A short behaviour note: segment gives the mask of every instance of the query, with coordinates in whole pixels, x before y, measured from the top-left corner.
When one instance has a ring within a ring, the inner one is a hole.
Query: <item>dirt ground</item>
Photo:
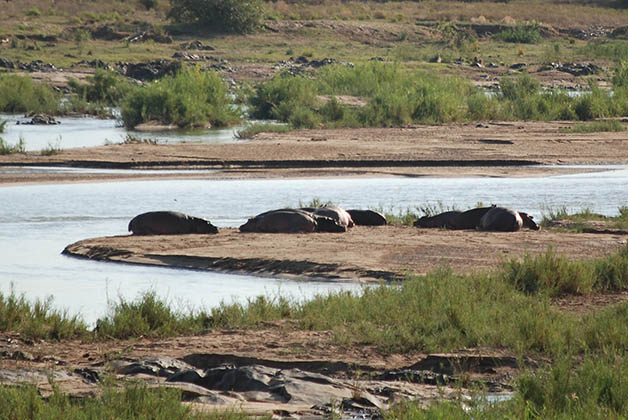
[[[191,143],[159,145],[143,143],[118,144],[99,147],[67,149],[50,156],[35,152],[0,156],[1,183],[81,182],[152,178],[245,178],[347,176],[541,176],[575,171],[567,165],[628,164],[628,136],[622,132],[579,134],[559,132],[560,128],[575,124],[570,122],[492,122],[476,124],[457,124],[392,128],[304,130],[285,133],[259,133],[253,140],[226,144]],[[191,170],[156,174],[134,173],[123,169],[182,169]],[[113,172],[68,171],[67,167],[121,170]],[[56,171],[44,171],[38,168],[56,166]],[[19,168],[28,165],[28,170]]]
[[[88,239],[69,245],[64,252],[76,256],[108,261],[182,267],[194,269],[250,273],[266,275],[335,280],[352,280],[362,282],[373,282],[403,279],[406,273],[424,274],[439,267],[449,266],[456,272],[470,272],[495,268],[503,261],[546,252],[550,245],[556,253],[566,255],[574,259],[590,258],[609,254],[615,251],[626,242],[625,232],[600,234],[524,230],[512,233],[484,232],[470,230],[454,231],[397,226],[357,226],[343,233],[278,234],[242,233],[233,228],[225,228],[215,235],[136,236],[132,235]]]

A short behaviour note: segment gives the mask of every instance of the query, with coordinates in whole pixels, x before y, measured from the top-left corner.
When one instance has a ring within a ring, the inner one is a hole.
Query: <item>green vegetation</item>
[[[266,321],[293,319],[304,329],[333,331],[337,342],[348,345],[359,343],[376,345],[383,351],[396,352],[419,351],[442,351],[479,346],[502,347],[521,354],[536,352],[549,355],[559,355],[567,347],[577,353],[598,352],[608,346],[628,346],[628,304],[623,304],[579,318],[551,308],[548,297],[564,294],[580,294],[626,290],[628,283],[628,245],[611,256],[589,261],[570,261],[548,250],[546,254],[505,262],[501,270],[470,275],[457,275],[446,269],[440,269],[423,276],[412,276],[400,284],[366,288],[359,293],[345,291],[316,297],[306,302],[292,302],[285,298],[260,296],[245,303],[222,304],[206,312],[176,312],[152,293],[146,293],[133,302],[122,300],[113,307],[110,314],[100,321],[91,336],[98,339],[195,334],[211,328],[252,328]],[[11,295],[2,299],[1,331],[17,331],[31,338],[58,338],[90,335],[79,320],[50,311],[48,302],[30,305],[21,298]]]
[[[240,113],[235,107],[225,84],[216,72],[202,72],[197,69],[181,70],[174,76],[167,77],[143,87],[134,87],[123,99],[121,107],[121,116],[126,127],[132,128],[144,122],[155,120],[165,124],[174,124],[180,127],[192,128],[210,125],[217,127],[228,125],[239,121]]]
[[[69,316],[64,312],[60,312],[52,309],[52,299],[32,302],[27,301],[23,295],[18,296],[12,291],[7,297],[0,292],[0,331],[18,331],[24,336],[30,338],[41,338],[57,340],[84,336],[87,331],[85,323],[77,316]]]
[[[541,39],[540,26],[538,23],[533,23],[529,24],[520,24],[494,35],[494,39],[505,42],[516,43],[525,43],[532,44],[537,43]]]
[[[621,132],[626,131],[626,126],[621,123],[621,121],[615,120],[603,120],[599,121],[594,121],[590,123],[582,123],[567,127],[562,127],[558,130],[562,133],[582,133],[605,132]]]
[[[0,138],[0,155],[6,155],[18,153],[25,153],[25,142],[21,137],[16,144],[10,144],[2,138]]]
[[[440,419],[444,420],[473,419],[597,419],[624,418],[628,417],[627,391],[625,384],[628,379],[628,358],[623,351],[616,352],[609,350],[598,356],[588,355],[580,362],[576,362],[568,356],[559,357],[551,367],[545,367],[536,372],[531,372],[516,379],[516,393],[513,399],[498,403],[490,402],[481,391],[470,401],[460,399],[453,402],[443,402],[435,404],[426,409],[419,403],[405,401],[396,405],[384,415],[385,419],[415,420],[422,419]]]
[[[282,133],[290,131],[293,129],[290,125],[283,124],[261,123],[254,123],[248,125],[244,128],[240,130],[236,133],[237,138],[242,139],[250,139],[259,133],[265,132],[274,133]]]
[[[5,130],[6,126],[8,122],[7,120],[0,120],[0,133],[3,133]]]
[[[147,292],[138,300],[130,303],[121,297],[118,303],[113,304],[109,314],[98,322],[97,336],[101,337],[122,338],[145,336],[173,336],[199,333],[210,327],[210,317],[203,312],[198,314],[190,313],[186,314],[173,311],[166,302],[157,298],[154,292]]]
[[[195,23],[215,31],[242,33],[252,32],[261,26],[263,15],[262,0],[171,0],[172,7],[168,16],[177,22]]]
[[[400,126],[412,123],[430,124],[485,120],[587,120],[625,115],[628,111],[624,95],[617,89],[614,95],[590,82],[590,92],[574,98],[562,90],[543,90],[539,81],[526,74],[515,77],[502,77],[499,94],[489,97],[462,78],[450,76],[440,76],[420,71],[407,70],[397,64],[377,63],[366,63],[353,68],[339,65],[327,66],[318,71],[315,80],[309,77],[280,75],[261,85],[252,96],[250,100],[253,118],[275,119],[286,122],[297,128],[311,128],[323,125],[329,127],[377,127]],[[342,104],[336,97],[342,95],[356,96],[368,101],[364,107]],[[321,101],[321,95],[331,96],[331,100]]]
[[[0,112],[13,113],[28,112],[56,114],[60,107],[60,102],[61,96],[50,87],[42,84],[36,84],[31,78],[8,74],[0,74]]]
[[[203,413],[183,404],[181,391],[171,388],[153,388],[140,384],[130,384],[125,386],[123,390],[119,390],[112,385],[104,386],[102,396],[84,398],[77,400],[65,395],[53,384],[53,394],[48,398],[41,397],[35,387],[27,385],[18,387],[0,386],[0,420],[27,419],[62,419],[73,420],[106,419],[133,420],[139,419],[164,420],[188,419],[195,420],[236,420],[249,418],[244,413],[227,410],[213,413]]]
[[[540,224],[543,227],[552,227],[559,221],[566,223],[560,228],[568,230],[580,232],[587,226],[587,222],[596,221],[604,222],[604,228],[628,229],[628,206],[623,206],[618,209],[618,216],[606,216],[594,213],[590,209],[586,209],[576,212],[570,213],[566,207],[561,207],[557,209],[549,209],[547,214],[544,214]]]

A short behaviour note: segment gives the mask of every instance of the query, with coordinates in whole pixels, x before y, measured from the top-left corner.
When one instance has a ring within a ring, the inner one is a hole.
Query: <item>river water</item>
[[[100,119],[89,116],[81,117],[56,117],[59,125],[35,125],[23,124],[31,119],[19,114],[0,114],[0,121],[6,121],[4,132],[0,135],[7,143],[12,145],[16,144],[22,139],[26,151],[38,151],[51,148],[62,149],[101,146],[108,144],[121,143],[129,136],[141,139],[151,139],[164,144],[169,143],[192,142],[231,142],[238,141],[236,134],[244,125],[225,128],[187,131],[141,132],[124,129],[116,119]]]
[[[0,292],[7,293],[11,288],[31,299],[53,296],[56,307],[67,309],[72,314],[81,314],[89,324],[106,313],[108,302],[122,296],[130,300],[150,289],[177,307],[211,308],[220,302],[243,301],[261,294],[273,296],[280,293],[299,300],[332,290],[360,288],[353,284],[293,280],[89,261],[60,255],[66,245],[85,238],[125,234],[129,220],[141,212],[164,209],[175,210],[207,218],[220,227],[237,227],[249,217],[268,209],[305,204],[315,198],[336,203],[346,208],[376,208],[395,213],[423,206],[469,208],[480,202],[487,204],[495,203],[527,211],[538,218],[546,211],[564,206],[570,210],[588,209],[607,215],[616,215],[619,207],[628,205],[628,167],[610,167],[600,172],[533,178],[435,178],[426,177],[241,180],[172,180],[6,186],[0,188]],[[15,168],[0,168],[0,172],[19,170]]]

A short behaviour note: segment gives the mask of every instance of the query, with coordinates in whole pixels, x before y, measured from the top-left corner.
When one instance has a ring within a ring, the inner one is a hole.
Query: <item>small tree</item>
[[[206,26],[213,30],[224,32],[247,33],[255,31],[260,25],[263,17],[263,13],[262,0],[171,0],[172,7],[167,16],[177,22],[188,23],[195,23]]]

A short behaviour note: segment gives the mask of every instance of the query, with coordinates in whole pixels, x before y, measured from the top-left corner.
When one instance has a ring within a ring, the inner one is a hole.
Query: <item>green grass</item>
[[[441,420],[478,419],[591,419],[627,418],[628,414],[628,388],[624,385],[628,379],[628,358],[624,352],[607,351],[600,356],[585,356],[581,363],[568,356],[561,356],[551,365],[519,376],[515,381],[515,396],[510,400],[498,403],[491,402],[481,390],[476,392],[470,400],[458,398],[453,401],[434,403],[427,408],[419,401],[401,401],[385,412],[383,418],[387,420],[419,420],[437,419]]]
[[[48,398],[43,398],[34,386],[27,385],[19,386],[0,386],[0,420],[29,419],[60,419],[75,420],[104,419],[133,420],[137,419],[154,420],[174,420],[178,419],[205,420],[234,420],[251,418],[244,413],[230,410],[211,412],[196,411],[182,403],[182,394],[180,390],[169,388],[150,388],[146,385],[140,384],[128,384],[121,390],[113,386],[104,386],[102,395],[97,397],[88,397],[77,399],[63,394],[55,387],[52,395]]]
[[[0,155],[6,155],[20,153],[25,153],[25,143],[21,137],[16,144],[10,144],[0,137]]]
[[[567,127],[561,127],[558,132],[565,133],[583,133],[606,132],[621,132],[626,131],[626,127],[621,121],[615,120],[604,120],[600,121],[595,121],[588,123],[582,123]]]
[[[540,29],[540,25],[537,23],[533,23],[529,24],[520,24],[505,30],[493,36],[494,39],[505,42],[514,43],[520,43],[533,44],[539,42],[541,38]]]
[[[0,133],[3,133],[5,131],[6,127],[6,126],[8,122],[7,120],[0,120]]]
[[[571,212],[564,206],[557,209],[548,209],[546,215],[544,212],[540,225],[545,228],[551,228],[556,221],[566,221],[570,225],[561,228],[581,232],[586,225],[586,221],[603,221],[606,228],[628,229],[628,206],[622,206],[618,208],[618,214],[615,216],[606,216],[594,213],[589,209],[585,209],[575,212]]]
[[[56,92],[49,86],[35,83],[31,78],[8,74],[0,74],[0,112],[12,113],[29,112],[53,114],[58,114],[60,107],[60,103],[61,95]]]
[[[521,354],[536,353],[551,355],[559,354],[567,346],[580,353],[598,352],[607,346],[628,346],[628,304],[624,304],[580,318],[555,310],[550,304],[550,297],[565,294],[586,294],[627,290],[628,283],[628,245],[609,257],[586,261],[570,261],[550,250],[539,256],[527,256],[520,260],[505,261],[502,268],[491,272],[459,275],[443,268],[422,276],[409,276],[402,284],[374,286],[359,292],[346,291],[317,296],[306,302],[295,302],[282,297],[259,296],[245,303],[222,304],[207,311],[176,311],[152,292],[145,293],[133,301],[120,299],[98,323],[96,330],[90,334],[79,320],[51,311],[49,301],[29,304],[23,298],[13,295],[3,298],[0,316],[2,331],[16,331],[33,338],[91,337],[95,339],[117,338],[122,339],[144,336],[160,337],[201,333],[212,328],[255,328],[264,322],[291,318],[303,329],[332,331],[337,342],[346,345],[359,343],[374,345],[386,352],[443,351],[472,347],[502,347]]]
[[[538,80],[527,74],[501,78],[499,94],[489,97],[463,77],[444,76],[419,70],[408,69],[398,64],[372,62],[351,67],[338,65],[326,66],[315,73],[315,77],[280,75],[258,86],[250,101],[253,118],[274,119],[286,122],[297,128],[332,127],[382,127],[401,126],[414,123],[429,124],[492,120],[588,120],[621,116],[628,114],[628,89],[615,88],[614,94],[597,86],[592,80],[589,84],[590,92],[577,97],[570,97],[566,91],[559,89],[544,90]],[[367,104],[361,107],[347,106],[334,98],[339,95],[348,95],[362,98]],[[317,98],[323,94],[332,98],[324,104]],[[623,80],[622,71],[617,69],[617,80]]]
[[[181,70],[174,76],[165,77],[144,87],[133,88],[123,99],[121,107],[121,114],[122,120],[127,128],[132,128],[144,122],[155,120],[165,124],[174,124],[183,128],[203,127],[209,125],[216,127],[229,125],[240,121],[240,113],[234,106],[226,86],[218,73],[211,71],[202,72],[197,69]]]
[[[87,331],[86,325],[79,316],[70,316],[65,312],[52,309],[52,299],[29,301],[22,295],[17,295],[12,291],[7,295],[0,294],[0,331],[19,331],[22,336],[29,338],[40,338],[56,340],[81,337],[86,335]]]
[[[286,133],[294,129],[289,125],[282,124],[262,123],[254,123],[248,125],[244,128],[237,131],[236,135],[238,139],[251,139],[257,134],[264,132],[273,133]]]

